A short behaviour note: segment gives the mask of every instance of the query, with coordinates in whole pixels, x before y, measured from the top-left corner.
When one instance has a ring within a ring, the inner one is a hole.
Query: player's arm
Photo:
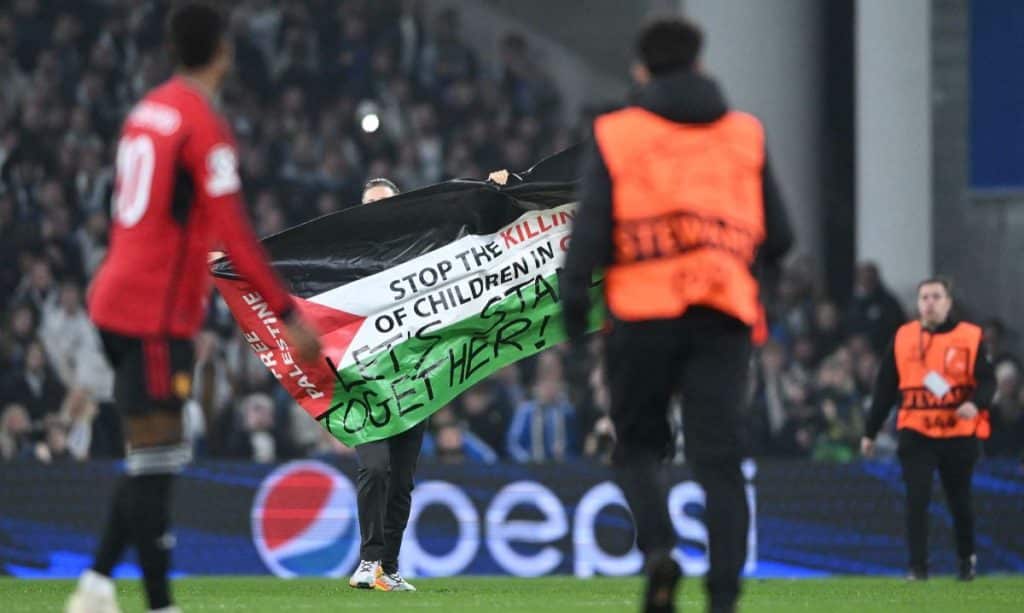
[[[883,356],[875,382],[872,397],[872,402],[862,440],[862,452],[869,457],[873,454],[874,441],[893,408],[898,403],[900,393],[897,367],[896,365],[894,344],[892,342]]]
[[[231,139],[215,126],[202,126],[190,135],[184,151],[185,161],[192,172],[196,185],[197,196],[213,228],[213,232],[229,256],[236,271],[266,300],[268,304],[287,324],[289,339],[295,346],[300,356],[310,361],[319,356],[319,344],[316,334],[301,323],[293,300],[279,277],[269,265],[268,258],[254,231],[244,210],[235,147]]]

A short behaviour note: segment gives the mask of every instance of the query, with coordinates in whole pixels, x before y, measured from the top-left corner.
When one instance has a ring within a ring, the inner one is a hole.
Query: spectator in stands
[[[66,398],[59,413],[60,420],[67,427],[67,447],[70,454],[75,460],[84,460],[89,459],[91,449],[94,443],[93,430],[93,424],[99,410],[98,406],[87,391],[82,388],[71,389]],[[109,455],[101,453],[100,456]]]
[[[608,414],[610,407],[610,396],[603,370],[603,364],[599,364],[591,371],[588,381],[592,403],[597,415],[583,442],[583,453],[586,457],[593,458],[606,465],[610,465],[615,442],[614,426]]]
[[[258,392],[269,393],[277,384],[273,376],[249,347],[240,330],[233,329],[227,339],[222,341],[224,345],[223,353],[228,377],[234,397],[239,398],[251,393]]]
[[[844,348],[839,350],[824,362],[818,373],[817,386],[817,401],[823,423],[823,435],[815,442],[814,459],[847,462],[855,459],[863,427],[863,412],[854,377],[852,359],[848,350]]]
[[[231,412],[231,403],[233,390],[223,349],[223,342],[217,332],[207,328],[198,334],[195,341],[195,368],[192,382],[193,398],[197,404],[203,420],[203,439],[198,442],[199,446],[197,453],[215,453],[217,447],[223,440],[222,433],[217,430],[224,423],[223,414]]]
[[[857,334],[846,334],[845,345],[850,351],[852,356],[856,361],[865,354],[875,354],[869,339],[865,334],[859,333]]]
[[[99,334],[89,318],[82,304],[81,291],[76,283],[69,281],[61,285],[57,302],[43,310],[40,339],[52,364],[65,387],[84,386],[94,381],[101,387],[111,387],[113,375],[109,368],[103,355]]]
[[[574,408],[567,402],[564,384],[560,379],[540,375],[533,386],[533,399],[522,404],[517,408],[508,432],[507,449],[511,458],[519,463],[554,461],[559,462],[580,455],[580,440]]]
[[[98,213],[106,220],[107,206],[111,199],[114,185],[114,169],[108,164],[104,147],[99,143],[90,142],[82,145],[74,152],[79,158],[74,162],[73,174],[74,192],[79,209],[90,216]],[[105,248],[107,240],[107,223],[101,227],[94,221],[85,228],[93,242]],[[92,274],[99,262],[92,262],[93,268],[89,269],[89,254],[82,252],[88,274]]]
[[[25,72],[19,65],[13,54],[13,41],[7,37],[0,39],[0,81],[5,85],[0,90],[0,100],[8,111],[16,106],[28,88],[29,82]],[[1,114],[0,119],[4,119]]]
[[[583,452],[586,457],[595,459],[605,465],[611,465],[611,455],[613,451],[615,443],[614,425],[607,415],[599,418],[594,424],[594,426],[588,434],[584,442],[584,448]]]
[[[433,23],[432,40],[423,49],[420,66],[420,81],[423,86],[437,94],[456,81],[473,79],[477,72],[477,59],[474,52],[460,40],[459,33],[461,29],[460,16],[456,8],[446,8],[439,12]]]
[[[9,373],[21,370],[25,362],[25,358],[29,345],[35,341],[36,333],[36,317],[32,309],[26,305],[12,308],[0,339],[0,363],[3,373]],[[0,387],[4,381],[0,379]]]
[[[797,337],[792,345],[792,360],[787,370],[801,383],[810,384],[813,379],[818,363],[819,352],[815,338],[810,334],[804,334]]]
[[[105,257],[107,250],[107,228],[110,223],[104,210],[95,210],[89,214],[83,226],[76,231],[75,236],[81,255],[83,270],[87,277],[91,278]]]
[[[759,455],[772,448],[772,441],[779,438],[786,424],[791,409],[786,405],[792,394],[787,394],[784,370],[786,363],[785,349],[779,342],[772,340],[761,348],[757,362],[753,395],[750,405],[751,419],[747,421],[750,429],[750,443],[755,454]]]
[[[490,464],[496,462],[498,457],[494,450],[466,427],[465,423],[459,420],[453,407],[449,405],[442,408],[431,417],[430,431],[425,434],[421,454],[425,457],[434,458],[443,463],[456,464],[465,462]]]
[[[990,415],[992,431],[990,439],[984,441],[984,449],[988,456],[1019,456],[1024,449],[1024,388],[1021,384],[1021,376],[1020,367],[1011,360],[1004,360],[995,366],[996,391],[990,410]]]
[[[47,414],[58,411],[64,398],[65,388],[47,363],[45,353],[41,344],[33,341],[27,348],[24,368],[19,371],[14,371],[9,377],[0,401],[17,403],[26,408],[32,421],[40,422]]]
[[[490,379],[482,382],[465,391],[457,400],[454,405],[461,422],[465,424],[468,430],[478,437],[499,455],[504,456],[509,422],[513,408],[507,397],[501,393],[498,383]]]
[[[0,260],[6,264],[0,268],[0,295],[10,296],[18,285],[20,278],[20,271],[17,262],[19,252],[17,248],[18,234],[18,225],[15,217],[14,202],[9,194],[4,193],[2,183],[0,183]],[[4,155],[2,142],[0,142],[0,168],[2,168]],[[0,113],[0,126],[3,121],[2,113]]]
[[[783,389],[787,400],[786,407],[787,411],[785,421],[781,430],[772,438],[770,449],[772,455],[799,457],[810,457],[824,425],[820,410],[814,405],[809,388],[798,383],[786,382]]]
[[[877,265],[872,262],[863,262],[857,266],[853,296],[846,312],[846,329],[853,334],[861,333],[867,335],[875,352],[880,354],[885,351],[897,328],[907,321],[906,314],[899,302],[883,283]]]
[[[271,463],[295,457],[299,454],[294,445],[284,433],[282,428],[276,428],[275,407],[272,399],[265,394],[258,393],[245,396],[239,404],[237,413],[227,415],[234,418],[229,427],[221,429],[226,432],[224,456],[249,460],[261,463]]]
[[[1019,365],[1020,361],[1015,355],[1008,350],[1007,344],[1007,337],[1008,335],[1005,323],[1000,318],[991,318],[984,323],[983,328],[983,345],[987,352],[989,360],[994,366],[1004,361],[1012,361]]]
[[[504,94],[512,103],[512,109],[517,116],[540,118],[547,123],[553,120],[558,108],[559,97],[551,79],[541,64],[536,61],[525,37],[517,33],[509,33],[504,36],[500,45],[501,75],[501,87]],[[524,168],[511,163],[510,168]]]
[[[815,306],[815,314],[813,331],[816,347],[816,362],[820,362],[840,348],[845,338],[844,332],[841,328],[840,312],[836,304],[828,300],[821,300]]]
[[[57,297],[57,289],[49,262],[41,258],[36,258],[30,265],[29,273],[22,280],[15,292],[13,302],[17,304],[26,304],[33,308],[36,314],[41,314],[46,308],[54,305]]]
[[[48,46],[50,38],[49,28],[41,9],[39,0],[22,0],[13,3],[14,15],[14,30],[18,33],[14,50],[17,61],[22,70],[31,71],[35,66],[38,55]]]
[[[879,360],[877,355],[870,351],[860,353],[859,357],[851,348],[850,352],[855,360],[855,382],[858,395],[862,398],[862,405],[866,408],[870,405],[869,400],[873,390],[874,380],[877,375],[879,364]]]
[[[526,392],[523,385],[520,364],[513,363],[500,370],[491,377],[491,380],[496,383],[497,387],[496,393],[503,396],[503,402],[505,402],[510,406],[517,407],[526,400]]]
[[[56,414],[51,414],[44,421],[44,438],[36,443],[33,449],[33,455],[36,460],[45,464],[64,462],[74,459],[68,445],[68,425]]]
[[[10,460],[25,457],[31,454],[32,447],[31,438],[31,423],[28,412],[25,407],[19,404],[12,403],[5,405],[0,416],[0,460]]]
[[[771,335],[788,347],[792,346],[796,339],[811,335],[814,328],[814,312],[812,298],[807,288],[801,281],[800,276],[789,270],[785,270],[782,275],[776,290],[777,298],[769,315],[774,322],[771,327]]]

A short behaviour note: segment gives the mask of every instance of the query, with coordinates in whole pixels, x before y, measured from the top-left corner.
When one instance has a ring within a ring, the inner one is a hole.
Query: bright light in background
[[[376,132],[381,127],[381,121],[379,107],[375,101],[367,99],[360,102],[355,109],[355,118],[363,132],[368,134]]]
[[[375,113],[371,113],[364,116],[361,120],[361,127],[364,132],[371,133],[375,132],[380,126],[380,121],[378,115]]]

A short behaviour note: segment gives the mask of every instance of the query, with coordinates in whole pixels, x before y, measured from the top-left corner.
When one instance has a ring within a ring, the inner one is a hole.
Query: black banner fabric
[[[353,207],[309,221],[263,240],[275,268],[290,284],[295,295],[302,298],[313,296],[404,263],[437,249],[467,235],[492,233],[514,221],[528,211],[553,208],[573,201],[580,145],[545,158],[505,186],[478,180],[453,180],[413,191],[367,205]],[[214,275],[227,278],[235,278],[229,261],[225,259],[214,266]]]

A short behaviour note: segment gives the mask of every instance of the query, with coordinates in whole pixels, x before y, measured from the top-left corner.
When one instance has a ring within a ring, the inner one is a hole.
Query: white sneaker
[[[349,586],[353,588],[366,589],[373,589],[376,578],[381,574],[380,563],[376,561],[361,560],[357,568],[349,581]]]
[[[173,605],[159,609],[151,609],[149,613],[183,613],[181,609],[176,606]]]
[[[82,575],[75,591],[70,597],[65,608],[66,613],[121,613],[116,600],[116,593],[114,584],[111,579],[91,570],[87,570]]]
[[[402,578],[398,572],[388,574],[381,572],[377,577],[374,586],[375,589],[379,591],[397,592],[406,591],[412,592],[417,591],[415,587]]]

